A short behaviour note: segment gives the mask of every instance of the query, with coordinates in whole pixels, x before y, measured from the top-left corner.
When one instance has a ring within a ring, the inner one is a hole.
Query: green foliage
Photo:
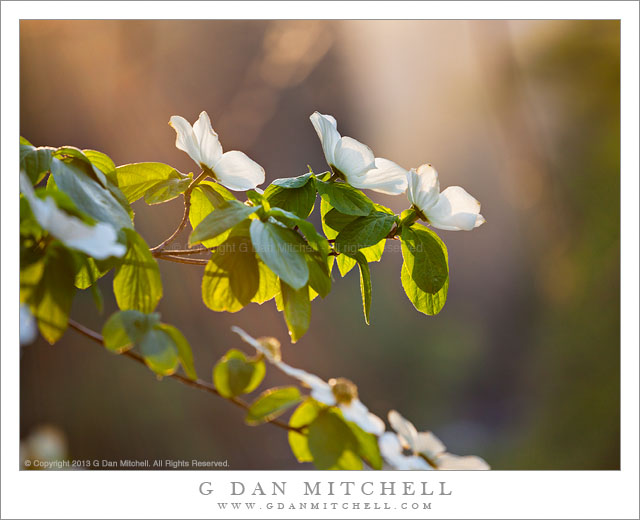
[[[345,183],[325,182],[316,180],[317,189],[323,200],[326,200],[330,205],[341,213],[348,215],[361,216],[365,216],[372,212],[374,208],[373,202],[369,199],[361,192]]]
[[[159,182],[145,191],[144,199],[147,204],[151,205],[166,202],[175,198],[186,191],[192,180],[192,174],[188,178],[173,178]]]
[[[308,398],[299,405],[293,413],[289,421],[289,426],[296,428],[306,427],[313,422],[320,412],[321,408],[318,402],[311,398]],[[289,430],[288,435],[289,444],[293,454],[299,462],[313,462],[313,456],[309,449],[307,435],[295,431]]]
[[[55,149],[48,147],[41,147],[37,148],[27,142],[23,143],[21,137],[20,152],[20,171],[25,172],[33,184],[38,184],[51,169],[52,154]]]
[[[174,168],[163,163],[147,162],[144,163],[134,163],[121,166],[115,168],[115,178],[112,173],[111,177],[125,196],[129,203],[132,203],[149,193],[151,198],[153,198],[154,188],[161,183],[172,180],[177,181],[189,179],[182,175]]]
[[[103,153],[95,150],[86,149],[82,151],[85,157],[87,157],[92,164],[102,172],[115,184],[117,184],[115,174],[115,164],[112,159]]]
[[[155,313],[148,314],[133,310],[115,312],[103,326],[102,334],[104,346],[109,350],[115,353],[122,353],[134,347],[138,347],[146,363],[152,371],[161,376],[169,375],[175,372],[178,362],[182,364],[187,377],[193,380],[197,379],[191,348],[187,340],[177,328],[159,321],[159,315]]]
[[[128,228],[133,229],[132,221],[128,212],[112,193],[109,189],[102,186],[87,174],[85,170],[76,159],[66,163],[54,157],[51,163],[51,171],[57,188],[66,193],[80,210],[98,221],[111,224],[115,229]]]
[[[281,415],[286,411],[300,402],[302,398],[298,387],[281,387],[279,388],[272,388],[264,391],[251,405],[247,412],[245,420],[248,425],[256,425],[271,421]]]
[[[189,217],[192,228],[196,229],[199,224],[212,212],[225,206],[227,201],[235,201],[235,197],[225,188],[219,184],[208,181],[201,181],[194,189],[191,194],[191,201]],[[224,242],[228,237],[231,230],[229,230],[212,239],[202,241],[202,245],[209,248],[215,247]]]
[[[383,462],[379,449],[378,440],[376,436],[363,430],[357,425],[350,421],[346,421],[346,423],[357,440],[358,444],[357,453],[370,467],[376,470],[382,470]]]
[[[358,455],[359,443],[353,432],[345,422],[340,413],[333,409],[326,409],[321,411],[308,427],[308,448],[316,468],[322,470],[334,469],[339,470],[357,470],[362,469],[362,462]]]
[[[372,214],[356,218],[345,225],[337,235],[335,243],[336,250],[350,256],[354,256],[357,250],[376,245],[389,234],[396,220],[396,217],[382,212],[373,212]]]
[[[127,239],[127,251],[116,271],[113,282],[113,288],[117,303],[121,310],[127,310],[132,309],[147,313],[152,312],[163,295],[162,283],[158,266],[156,261],[150,253],[148,245],[140,235],[133,230],[124,229]]]
[[[237,201],[229,200],[221,207],[212,212],[208,215],[199,223],[190,236],[189,241],[191,245],[195,244],[217,237],[226,231],[230,229],[247,218],[258,210],[258,208],[247,206]]]
[[[217,362],[213,370],[213,381],[216,388],[224,398],[234,397],[242,394],[249,393],[256,389],[263,379],[266,371],[265,363],[261,360],[251,359],[247,359],[243,353],[235,349],[230,349],[226,355]]]
[[[309,328],[311,316],[311,306],[309,298],[309,291],[307,285],[299,289],[294,289],[281,279],[281,290],[285,319],[291,338],[292,343],[296,343],[306,332]]]
[[[68,327],[68,321],[75,290],[74,281],[75,275],[73,258],[68,250],[60,245],[52,245],[47,250],[42,266],[37,266],[33,274],[38,284],[29,292],[27,302],[36,320],[41,334],[51,345],[57,342]],[[40,277],[36,270],[42,269]]]
[[[309,277],[309,272],[303,251],[305,250],[306,244],[296,232],[280,225],[270,222],[266,222],[256,219],[251,222],[250,230],[251,240],[259,257],[267,266],[292,288],[299,289],[307,284]]]
[[[423,291],[430,294],[435,294],[442,288],[448,278],[448,265],[446,248],[438,236],[426,227],[415,224],[410,228],[404,226],[401,233],[402,245],[402,252],[405,266],[415,284]]]
[[[260,287],[260,271],[257,258],[252,249],[251,242],[248,237],[232,234],[212,255],[205,269],[202,284],[202,295],[204,303],[212,310],[217,311],[237,312],[252,300]]]
[[[306,219],[311,213],[313,209],[316,197],[316,189],[314,183],[311,179],[312,174],[306,174],[299,177],[288,179],[277,179],[265,190],[264,197],[272,207],[277,207],[290,212],[301,218]]]
[[[363,305],[363,310],[366,324],[370,324],[369,316],[370,312],[372,295],[370,271],[368,263],[362,252],[358,251],[354,259],[357,261],[360,273],[360,283]]]

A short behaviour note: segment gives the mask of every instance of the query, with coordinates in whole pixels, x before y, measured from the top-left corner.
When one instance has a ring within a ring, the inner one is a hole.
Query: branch
[[[196,388],[222,398],[247,411],[251,405],[245,401],[236,397],[227,398],[221,395],[213,385],[199,379],[192,380],[178,373],[174,373],[166,376],[177,380],[188,386]],[[100,334],[69,318],[69,326],[81,334],[99,344],[104,346],[103,338]],[[299,433],[303,433],[303,428],[294,427],[275,419],[267,423],[277,426],[282,429]],[[146,366],[144,358],[135,352],[128,350],[120,354]]]
[[[207,171],[203,171],[191,182],[183,194],[184,202],[184,212],[182,220],[177,228],[165,241],[150,249],[151,253],[159,252],[166,248],[169,244],[173,242],[179,233],[185,228],[188,221],[191,202],[190,203],[191,193],[198,183],[208,175]]]
[[[178,263],[197,265],[205,265],[210,261],[206,259],[201,259],[185,258],[182,256],[174,256],[170,254],[153,254],[156,258],[161,259],[166,261],[170,261]]]

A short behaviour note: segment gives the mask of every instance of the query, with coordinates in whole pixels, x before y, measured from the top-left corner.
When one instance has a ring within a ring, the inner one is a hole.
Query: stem
[[[189,185],[183,194],[184,202],[184,212],[182,220],[177,228],[165,241],[150,249],[152,254],[161,251],[174,241],[177,236],[186,226],[189,216],[191,201],[190,203],[191,193],[198,183],[208,175],[207,171],[205,170],[198,175]]]
[[[249,403],[237,397],[233,397],[227,398],[221,395],[213,385],[199,379],[192,380],[178,373],[175,373],[165,377],[176,379],[184,384],[223,398],[241,408],[246,410],[250,407]],[[69,318],[68,322],[70,327],[86,337],[103,346],[104,342],[103,338],[100,334]],[[267,423],[272,424],[288,431],[293,431],[299,433],[303,433],[303,428],[290,426],[290,425],[275,419]],[[146,366],[146,364],[143,357],[136,353],[129,350],[120,354]]]
[[[185,258],[182,256],[174,256],[170,254],[156,254],[152,255],[157,258],[162,260],[185,264],[198,265],[206,265],[210,260],[204,259]]]
[[[202,253],[215,251],[215,248],[200,247],[197,248],[181,250],[175,249],[177,250],[170,249],[162,251],[158,251],[152,254],[157,257],[158,256],[166,255],[177,256],[185,256],[198,254]]]

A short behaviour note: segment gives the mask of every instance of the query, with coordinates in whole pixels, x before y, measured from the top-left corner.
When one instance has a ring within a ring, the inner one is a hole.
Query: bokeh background
[[[619,247],[620,25],[615,21],[21,21],[21,134],[37,145],[72,145],[104,151],[117,163],[159,161],[192,172],[191,159],[174,147],[175,133],[166,123],[174,113],[193,121],[207,109],[226,149],[241,149],[266,168],[267,180],[326,169],[321,148],[308,117],[315,109],[336,116],[341,132],[367,143],[376,153],[410,168],[429,161],[439,170],[442,186],[461,185],[482,202],[487,224],[472,232],[440,232],[449,247],[451,278],[448,302],[437,318],[415,312],[400,286],[401,254],[389,251],[373,269],[372,325],[363,324],[357,269],[341,280],[336,270],[333,293],[314,302],[310,332],[296,345],[288,345],[285,323],[273,304],[251,305],[237,314],[212,313],[200,300],[201,266],[161,263],[165,294],[158,310],[191,340],[200,374],[207,379],[213,364],[228,348],[241,346],[229,327],[235,323],[255,335],[274,335],[284,341],[284,358],[323,377],[344,376],[356,381],[363,399],[378,415],[396,407],[420,428],[434,430],[454,453],[483,455],[495,469],[615,469],[620,467]],[[159,381],[145,368],[108,353],[70,330],[54,348],[40,341],[23,349],[21,361],[21,436],[29,440],[47,424],[63,434],[70,459],[175,459],[228,460],[232,469],[292,469],[308,467],[295,462],[281,429],[244,426],[242,410],[171,380]],[[135,203],[136,226],[151,245],[168,236],[182,215],[182,202],[178,199],[158,207]],[[108,276],[100,284],[107,296],[104,315],[96,314],[90,294],[78,293],[71,316],[98,331],[115,306]],[[406,198],[368,194],[399,212],[407,206]],[[286,384],[284,376],[270,371],[265,384]]]

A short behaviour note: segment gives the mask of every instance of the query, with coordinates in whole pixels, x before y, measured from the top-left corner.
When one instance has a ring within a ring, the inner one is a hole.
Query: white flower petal
[[[270,362],[274,361],[271,351],[265,347],[258,341],[251,336],[242,329],[236,326],[232,326],[231,330],[240,336],[244,341],[252,346],[259,352],[263,354]]]
[[[67,214],[57,206],[53,198],[40,199],[36,196],[32,186],[25,174],[20,173],[20,189],[27,200],[34,215],[39,224],[52,235],[63,242],[66,246],[83,252],[99,260],[107,258],[111,256],[120,257],[126,253],[126,246],[117,242],[117,234],[115,230],[110,224],[99,222],[92,226],[85,223],[78,218]]]
[[[424,455],[431,460],[444,453],[447,447],[431,432],[418,432],[415,443],[413,447],[413,451]]]
[[[37,337],[38,331],[35,320],[28,306],[24,304],[20,304],[19,311],[19,337],[20,345],[28,345],[34,342]]]
[[[492,468],[481,458],[476,456],[459,456],[448,453],[445,453],[437,458],[435,462],[438,470],[488,470]]]
[[[323,115],[316,111],[309,117],[312,123],[322,144],[324,154],[328,164],[334,164],[334,151],[337,143],[341,137],[337,130],[337,122],[331,115]]]
[[[362,189],[370,189],[374,191],[390,195],[397,195],[405,192],[407,188],[407,170],[389,160],[382,158],[375,158],[375,168],[366,171],[363,175],[350,177],[349,182],[352,186]]]
[[[431,466],[423,459],[417,456],[407,456],[402,453],[402,447],[399,439],[397,435],[390,432],[386,432],[379,437],[378,442],[379,449],[382,456],[387,463],[395,469],[400,470],[432,470]]]
[[[371,433],[377,436],[382,434],[384,432],[385,428],[384,422],[374,414],[370,413],[366,406],[358,399],[354,399],[348,404],[340,404],[339,406],[346,420],[356,423],[360,428],[366,432]]]
[[[429,221],[434,227],[445,230],[471,230],[478,225],[481,225],[484,219],[480,214],[480,203],[462,188],[457,186],[446,188],[439,196],[438,201],[433,207],[423,210]]]
[[[187,120],[180,116],[171,116],[169,124],[177,133],[175,146],[179,149],[185,152],[199,165],[201,164],[202,160],[200,153],[200,147],[193,129]]]
[[[431,165],[423,164],[415,170],[413,169],[409,172],[408,179],[408,198],[411,203],[417,207],[420,211],[424,212],[428,210],[437,203],[440,189],[439,184],[437,171]]]
[[[388,419],[391,426],[398,434],[404,446],[415,452],[415,447],[418,437],[418,433],[414,425],[395,410],[391,410],[388,414]]]
[[[242,152],[238,151],[230,151],[223,154],[220,159],[216,162],[212,169],[218,181],[230,190],[239,191],[245,191],[256,188],[256,186],[263,183],[265,179],[265,173],[262,167]]]
[[[316,400],[329,406],[333,406],[336,404],[336,400],[334,394],[329,386],[321,386],[317,384],[313,386],[309,385],[311,389],[310,395]]]
[[[200,115],[198,120],[193,124],[193,129],[200,151],[200,159],[208,168],[212,169],[215,164],[222,156],[222,147],[219,141],[217,133],[213,129],[208,115],[204,110]]]
[[[334,160],[331,164],[337,168],[347,179],[348,183],[353,176],[359,176],[374,168],[375,168],[375,158],[373,152],[369,147],[350,137],[343,137],[336,143],[334,154]]]

